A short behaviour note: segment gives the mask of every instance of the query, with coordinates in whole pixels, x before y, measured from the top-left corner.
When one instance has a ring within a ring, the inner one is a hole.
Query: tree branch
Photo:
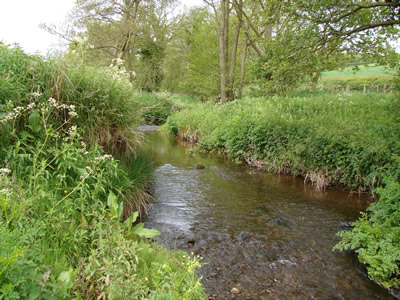
[[[384,27],[396,25],[400,25],[400,20],[389,20],[391,21],[386,21],[370,24],[359,26],[359,27],[349,31],[343,33],[340,35],[344,35],[348,36],[353,34],[356,33],[370,29],[371,29],[379,27]]]

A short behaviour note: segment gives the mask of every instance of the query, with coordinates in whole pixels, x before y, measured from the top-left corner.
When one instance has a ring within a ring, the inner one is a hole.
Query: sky
[[[33,54],[38,52],[43,55],[46,55],[50,49],[56,49],[60,47],[59,38],[40,28],[40,24],[47,24],[62,25],[65,21],[68,14],[73,7],[75,0],[1,0],[0,9],[0,41],[6,44],[18,44],[28,53]],[[203,0],[179,0],[185,5],[189,7],[203,4]]]

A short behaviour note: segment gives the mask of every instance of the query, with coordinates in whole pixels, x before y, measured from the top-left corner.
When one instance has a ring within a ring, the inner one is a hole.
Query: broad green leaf
[[[113,217],[118,217],[119,215],[120,209],[118,204],[116,195],[111,191],[109,194],[107,201],[107,205],[110,207],[111,213]]]
[[[37,112],[35,111],[31,113],[28,120],[29,122],[29,126],[32,130],[33,132],[38,133],[41,129],[41,125],[40,114]]]
[[[133,213],[132,213],[129,218],[126,219],[123,224],[125,228],[131,228],[132,224],[137,220],[138,216],[138,212],[137,211]]]
[[[70,288],[73,286],[75,278],[75,273],[72,268],[71,270],[61,272],[57,280],[58,284],[63,287],[66,288]]]
[[[144,223],[139,223],[132,228],[132,233],[133,233],[139,236],[147,238],[151,238],[159,236],[161,234],[158,230],[154,229],[150,229],[144,228]]]

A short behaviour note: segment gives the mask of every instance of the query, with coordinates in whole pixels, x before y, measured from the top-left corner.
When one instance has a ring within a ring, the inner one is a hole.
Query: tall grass
[[[173,296],[178,298],[199,299],[203,297],[203,290],[193,270],[200,265],[197,258],[184,256],[181,252],[173,253],[147,241],[137,235],[144,229],[133,230],[134,210],[139,210],[149,201],[145,189],[151,179],[151,162],[136,151],[137,141],[132,126],[136,126],[141,117],[135,111],[134,93],[127,82],[117,76],[110,70],[89,68],[65,64],[57,59],[44,61],[39,57],[26,55],[19,49],[0,46],[0,170],[0,299],[91,299],[152,298]],[[117,155],[124,159],[124,165],[108,153]],[[123,211],[127,219],[122,223]]]
[[[111,69],[102,69],[81,65],[67,64],[62,59],[52,58],[45,60],[38,56],[31,56],[24,53],[21,49],[2,46],[0,50],[0,112],[6,113],[8,108],[46,101],[50,98],[55,99],[58,103],[66,105],[74,105],[76,113],[81,117],[71,121],[84,131],[84,135],[89,141],[101,144],[108,152],[119,155],[133,153],[140,139],[133,130],[139,122],[141,116],[136,112],[138,103],[134,101],[134,92],[128,81],[115,75]],[[62,111],[53,119],[61,125],[68,116]]]

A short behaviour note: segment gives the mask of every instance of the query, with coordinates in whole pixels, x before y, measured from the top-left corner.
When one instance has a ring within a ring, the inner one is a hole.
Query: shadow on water
[[[209,155],[190,155],[187,148],[159,133],[148,133],[145,149],[157,163],[155,190],[155,200],[145,221],[147,227],[156,228],[163,233],[157,240],[168,247],[188,250],[203,257],[206,264],[200,271],[208,294],[218,299],[275,299],[392,299],[388,293],[369,281],[362,267],[358,265],[350,253],[332,252],[332,248],[338,241],[335,232],[350,228],[350,224],[359,216],[359,211],[365,209],[368,203],[367,199],[340,191],[318,192],[304,184],[302,180],[287,176],[279,176],[253,170],[245,166],[237,165],[220,157]],[[233,286],[241,292],[235,296],[229,294]],[[205,165],[204,169],[195,168],[199,161]]]

